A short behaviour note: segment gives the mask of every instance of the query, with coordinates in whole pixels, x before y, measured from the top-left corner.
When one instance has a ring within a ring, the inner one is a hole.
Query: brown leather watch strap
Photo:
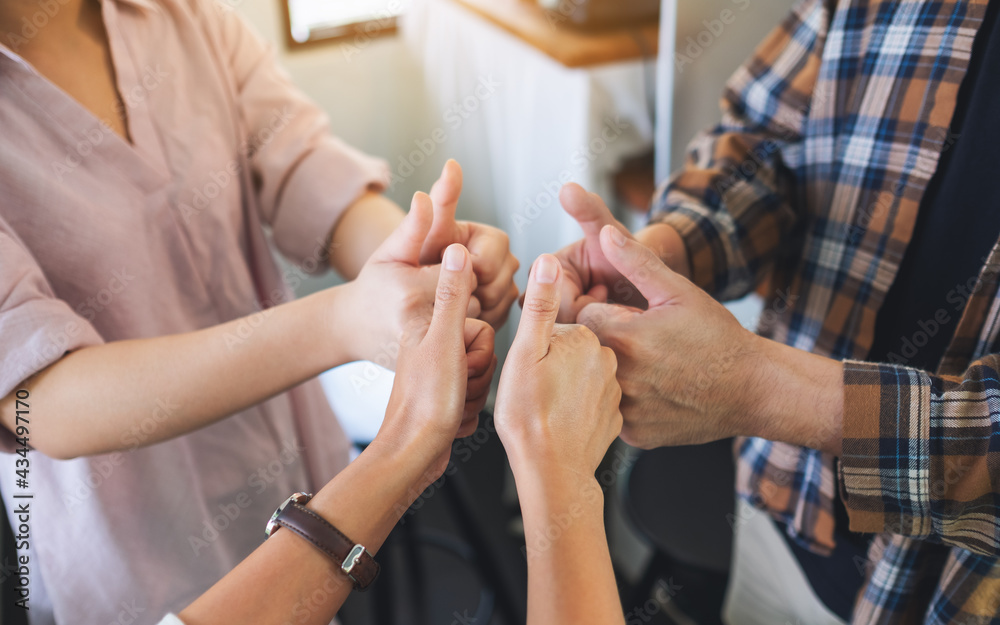
[[[380,566],[363,547],[354,543],[327,521],[311,510],[297,503],[289,503],[274,520],[276,524],[287,528],[306,540],[325,553],[341,566],[341,570],[351,579],[357,590],[364,591],[377,578]]]

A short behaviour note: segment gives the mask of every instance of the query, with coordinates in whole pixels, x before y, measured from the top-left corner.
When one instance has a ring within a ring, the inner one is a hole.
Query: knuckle
[[[509,247],[510,239],[508,234],[500,228],[491,227],[498,246],[505,253],[509,251]]]
[[[444,305],[455,304],[459,302],[463,295],[463,290],[458,284],[451,282],[440,282],[437,288],[436,295],[436,302]]]
[[[610,368],[611,374],[613,376],[617,373],[618,367],[618,361],[614,351],[609,347],[602,347],[601,351],[607,367]]]
[[[486,309],[490,309],[495,307],[500,304],[507,293],[505,285],[495,283],[480,287],[476,292],[476,294],[480,300],[482,305]]]
[[[425,321],[428,322],[432,313],[432,306],[424,302],[412,300],[403,303],[399,310],[398,317],[401,321],[399,326],[404,327],[409,323],[415,320]]]
[[[400,340],[401,344],[411,346],[418,344],[426,334],[430,325],[430,319],[423,316],[414,316],[404,321],[402,325],[402,329],[400,333]]]
[[[524,313],[537,317],[547,317],[555,315],[558,310],[558,305],[554,298],[534,297],[527,297],[523,309]]]
[[[600,349],[600,342],[596,334],[587,326],[578,324],[573,326],[573,330],[576,340],[580,342],[583,347],[590,349]]]

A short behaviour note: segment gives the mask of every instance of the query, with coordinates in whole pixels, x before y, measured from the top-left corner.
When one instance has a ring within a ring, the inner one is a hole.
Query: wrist
[[[356,292],[356,281],[351,281],[313,294],[320,302],[322,319],[315,327],[323,328],[323,345],[326,352],[332,356],[331,368],[339,365],[364,359],[358,340],[364,333],[357,330],[358,314],[350,308],[358,300]]]
[[[530,465],[521,465],[514,472],[516,487],[526,528],[548,523],[553,519],[575,520],[581,518],[592,518],[603,521],[604,493],[600,483],[592,472],[582,472],[563,465],[534,463]]]
[[[412,454],[403,452],[377,438],[339,475],[357,478],[364,476],[363,481],[377,487],[378,497],[370,497],[384,502],[378,508],[384,512],[387,522],[394,524],[435,478],[428,480],[426,464],[414,458]],[[337,506],[339,502],[326,491],[333,486],[332,482],[318,492],[314,501],[315,505]]]
[[[351,361],[344,344],[339,334],[341,314],[339,310],[345,298],[337,298],[334,289],[327,289],[265,310],[240,321],[254,331],[254,336],[262,335],[259,329],[272,326],[257,320],[272,317],[283,321],[279,324],[273,324],[280,334],[271,336],[272,343],[288,350],[288,354],[294,354],[293,369],[307,372],[307,377],[312,377],[333,367]],[[240,337],[241,328],[237,327],[236,336]]]
[[[843,366],[841,362],[754,335],[759,357],[748,361],[754,371],[747,376],[748,400],[743,409],[750,416],[746,435],[803,446],[838,455],[841,451],[843,406]]]
[[[558,501],[565,493],[576,493],[596,489],[601,492],[600,484],[595,476],[594,471],[579,467],[544,453],[520,454],[508,454],[512,473],[519,492],[541,495],[550,501]],[[537,453],[539,445],[535,444],[532,451]]]
[[[432,431],[414,424],[431,423],[434,419],[423,419],[413,415],[393,414],[389,411],[409,410],[405,406],[397,408],[390,404],[382,427],[368,449],[373,449],[380,457],[391,458],[396,470],[402,475],[408,476],[412,486],[421,490],[427,485],[439,478],[445,469],[450,455],[450,446],[453,439],[437,431]]]
[[[645,227],[635,235],[636,240],[654,252],[671,270],[682,275],[687,278],[691,276],[690,264],[686,247],[682,237],[676,229],[666,223],[656,223]]]

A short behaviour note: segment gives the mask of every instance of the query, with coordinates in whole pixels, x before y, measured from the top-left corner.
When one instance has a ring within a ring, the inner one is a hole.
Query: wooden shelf
[[[467,8],[534,47],[568,68],[586,67],[647,57],[655,59],[658,49],[658,23],[654,21],[630,26],[597,31],[584,31],[570,27],[549,15],[534,0],[453,0],[458,4]]]

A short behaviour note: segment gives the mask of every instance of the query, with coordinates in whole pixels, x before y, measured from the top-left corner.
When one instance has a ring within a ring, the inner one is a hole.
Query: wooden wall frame
[[[290,0],[280,0],[282,5],[283,26],[285,43],[289,50],[302,50],[333,43],[346,43],[362,41],[366,42],[374,38],[395,34],[397,30],[397,20],[395,16],[375,18],[334,27],[312,30],[307,41],[299,41],[292,37]]]

